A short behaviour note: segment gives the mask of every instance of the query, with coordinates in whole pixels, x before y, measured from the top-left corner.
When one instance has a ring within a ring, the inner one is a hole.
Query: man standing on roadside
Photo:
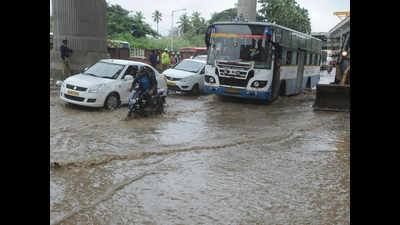
[[[162,62],[162,69],[164,72],[167,68],[168,70],[168,67],[170,63],[170,58],[168,57],[170,57],[168,53],[168,50],[167,47],[161,57],[162,59],[161,58]]]
[[[62,43],[63,43],[60,48],[61,58],[63,62],[63,70],[64,80],[69,76],[71,75],[70,63],[70,59],[69,59],[72,54],[73,50],[67,47],[68,43],[68,41],[67,40],[63,40]]]
[[[157,55],[155,50],[152,50],[152,52],[150,56],[150,62],[153,68],[154,66],[155,70],[158,62],[157,61]]]

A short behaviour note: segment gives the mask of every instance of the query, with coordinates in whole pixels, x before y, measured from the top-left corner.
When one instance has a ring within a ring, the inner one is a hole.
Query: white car
[[[207,55],[198,55],[196,56],[192,59],[198,60],[202,60],[206,61],[207,59]]]
[[[166,96],[168,89],[165,79],[151,66],[147,64],[133,61],[110,59],[103,59],[86,69],[82,73],[69,77],[62,83],[60,91],[60,97],[63,101],[74,104],[92,107],[104,107],[108,109],[117,107],[122,104],[127,104],[130,92],[128,90],[132,83],[137,71],[142,67],[147,67],[148,71],[152,71],[156,77],[157,81],[158,91],[161,95]]]
[[[199,94],[203,90],[204,86],[204,77],[206,61],[202,60],[190,59],[184,59],[178,64],[172,68],[168,69],[162,73],[167,80],[168,90],[180,91],[185,92],[191,92],[195,94]]]

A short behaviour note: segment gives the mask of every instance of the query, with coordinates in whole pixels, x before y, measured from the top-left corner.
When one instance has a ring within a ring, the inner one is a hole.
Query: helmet
[[[168,48],[163,49],[168,52]]]

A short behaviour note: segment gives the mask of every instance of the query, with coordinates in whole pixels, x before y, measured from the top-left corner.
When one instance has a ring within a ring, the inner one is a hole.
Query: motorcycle
[[[164,92],[157,93],[151,96],[146,92],[144,90],[138,89],[134,89],[131,94],[129,98],[128,107],[128,111],[127,118],[132,117],[130,116],[134,115],[134,117],[146,117],[153,114],[160,114],[164,113],[165,96],[162,96]]]

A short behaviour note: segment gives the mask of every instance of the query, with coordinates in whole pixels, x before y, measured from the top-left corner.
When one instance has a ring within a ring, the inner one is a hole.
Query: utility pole
[[[256,22],[256,18],[257,12],[256,8],[257,0],[238,0],[238,4],[237,9],[238,7],[237,13],[237,17],[242,20],[249,22]]]
[[[173,38],[174,34],[173,31],[174,17],[173,18],[174,12],[181,11],[186,11],[186,8],[183,9],[175,10],[172,11],[171,16],[172,17],[171,24],[171,51],[173,51]]]

